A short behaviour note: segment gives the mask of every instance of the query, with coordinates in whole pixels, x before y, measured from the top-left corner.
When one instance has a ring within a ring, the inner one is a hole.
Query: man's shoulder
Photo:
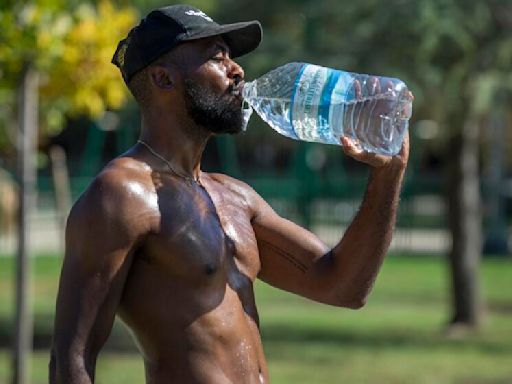
[[[135,189],[153,187],[151,180],[151,170],[148,165],[130,157],[120,157],[113,160],[104,167],[101,171],[92,181],[87,191],[88,192],[98,197],[116,197],[121,198],[125,195],[132,195]],[[109,194],[114,194],[113,196]]]
[[[120,157],[113,160],[105,166],[101,172],[96,176],[75,204],[72,211],[77,211],[91,215],[113,215],[119,217],[126,214],[132,214],[142,209],[146,210],[148,205],[152,200],[150,197],[155,193],[153,184],[151,180],[151,171],[148,165],[130,157]]]
[[[254,211],[256,211],[262,199],[261,197],[250,185],[245,182],[225,174],[217,173],[208,173],[209,177],[221,185],[230,192],[242,198],[250,208]]]
[[[228,175],[220,173],[207,173],[208,177],[216,182],[221,185],[228,190],[237,194],[241,194],[245,196],[250,194],[256,193],[250,185],[245,182]]]

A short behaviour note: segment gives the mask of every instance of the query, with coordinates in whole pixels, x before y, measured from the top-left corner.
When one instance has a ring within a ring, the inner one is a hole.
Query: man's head
[[[243,77],[243,71],[232,59],[250,52],[258,46],[261,40],[262,33],[260,23],[255,21],[223,25],[218,24],[200,10],[186,5],[176,5],[158,9],[148,14],[119,44],[112,62],[119,67],[124,79],[135,98],[143,109],[156,102],[156,98],[166,98],[167,103],[172,100],[173,104],[183,104],[192,119],[198,124],[214,132],[219,130],[233,132],[239,124],[236,120],[241,120],[241,99],[236,94],[235,87]]]

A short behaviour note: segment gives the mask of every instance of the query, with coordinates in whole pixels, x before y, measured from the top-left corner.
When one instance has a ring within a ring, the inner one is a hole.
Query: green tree
[[[15,130],[16,103],[16,93],[25,66],[29,65],[40,73],[39,97],[40,101],[40,136],[61,129],[66,115],[83,114],[96,118],[102,115],[107,108],[120,108],[127,96],[127,91],[119,76],[117,69],[109,63],[118,41],[123,38],[136,21],[137,15],[134,9],[127,7],[117,8],[108,0],[99,1],[95,5],[88,3],[69,4],[62,0],[36,0],[27,2],[3,3],[0,7],[0,69],[0,148],[5,148],[12,140],[12,134]]]

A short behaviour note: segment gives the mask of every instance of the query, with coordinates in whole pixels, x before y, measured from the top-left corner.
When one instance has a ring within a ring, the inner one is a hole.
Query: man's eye
[[[215,56],[210,59],[214,61],[220,62],[224,61],[224,57],[222,56]]]

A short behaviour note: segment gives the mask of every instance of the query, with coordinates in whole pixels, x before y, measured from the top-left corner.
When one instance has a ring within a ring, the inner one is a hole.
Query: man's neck
[[[142,115],[142,126],[140,138],[156,152],[172,165],[172,168],[179,173],[191,177],[197,181],[199,178],[201,157],[207,142],[212,134],[196,124],[187,116],[183,116],[181,119],[172,114],[151,112],[145,111]]]

